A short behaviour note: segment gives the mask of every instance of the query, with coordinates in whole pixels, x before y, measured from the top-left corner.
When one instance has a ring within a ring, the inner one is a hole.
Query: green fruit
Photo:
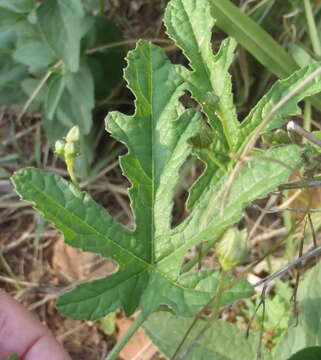
[[[224,234],[221,240],[216,247],[217,255],[220,264],[223,270],[226,271],[230,270],[242,263],[243,263],[246,258],[247,252],[247,241],[248,235],[246,229],[241,231],[234,227],[228,229]]]

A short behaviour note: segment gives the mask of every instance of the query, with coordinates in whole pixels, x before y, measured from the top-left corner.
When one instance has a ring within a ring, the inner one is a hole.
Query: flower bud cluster
[[[66,157],[74,157],[78,155],[79,151],[79,140],[80,136],[79,127],[77,126],[73,126],[69,131],[67,135],[64,139],[60,140],[57,140],[55,144],[55,153],[62,155]]]

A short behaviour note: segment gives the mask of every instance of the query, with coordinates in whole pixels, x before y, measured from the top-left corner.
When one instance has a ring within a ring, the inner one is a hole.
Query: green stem
[[[314,52],[317,56],[321,56],[321,47],[319,38],[317,30],[315,23],[313,14],[311,6],[311,0],[304,0],[305,11],[307,20],[310,37],[312,45]]]
[[[67,166],[67,170],[72,181],[75,186],[79,189],[79,184],[76,176],[74,170],[74,156],[72,155],[68,156],[67,154],[65,157],[66,164]]]
[[[140,312],[137,316],[135,320],[132,324],[127,331],[108,355],[105,360],[116,360],[117,357],[120,352],[129,341],[131,338],[141,326],[147,318],[148,317],[142,313],[144,312]]]

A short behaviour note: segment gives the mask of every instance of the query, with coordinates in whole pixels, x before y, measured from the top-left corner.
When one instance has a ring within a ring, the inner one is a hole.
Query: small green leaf
[[[42,1],[37,10],[37,14],[40,27],[49,45],[54,51],[58,58],[62,59],[70,71],[74,72],[78,71],[79,66],[80,48],[80,42],[82,34],[82,29],[81,25],[84,14],[81,2],[78,0],[51,0],[49,1]]]
[[[23,65],[15,64],[10,57],[0,57],[0,105],[19,104],[27,98],[21,89],[21,83],[28,75],[27,69]]]
[[[23,90],[27,95],[28,97],[32,96],[32,95],[39,84],[39,80],[34,78],[28,77],[21,82],[21,86]],[[39,110],[45,99],[46,87],[47,84],[45,84],[42,89],[43,91],[38,92],[37,96],[34,98],[32,103],[29,108],[29,110],[36,111],[34,110]]]

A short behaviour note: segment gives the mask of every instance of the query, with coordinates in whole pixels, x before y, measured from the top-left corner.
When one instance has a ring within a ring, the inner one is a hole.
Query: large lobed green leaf
[[[128,66],[125,71],[125,78],[135,97],[136,110],[132,117],[114,111],[106,117],[106,129],[127,147],[128,152],[120,161],[123,172],[130,182],[129,196],[135,221],[134,231],[120,225],[85,193],[79,191],[60,177],[33,169],[24,169],[16,173],[13,178],[17,191],[25,200],[30,202],[62,231],[68,244],[113,259],[118,265],[118,270],[106,278],[82,284],[60,298],[58,304],[61,311],[71,316],[92,319],[97,319],[121,306],[129,316],[139,305],[146,315],[161,305],[167,305],[180,315],[189,316],[212,299],[217,287],[217,274],[213,271],[199,271],[181,275],[181,266],[188,250],[203,241],[207,241],[239,220],[246,205],[272,191],[288,179],[294,169],[302,165],[299,148],[295,146],[284,146],[265,151],[262,157],[256,156],[244,164],[229,190],[229,195],[223,204],[222,190],[230,172],[231,160],[218,177],[211,163],[211,154],[227,150],[225,140],[214,142],[207,150],[195,150],[195,139],[204,126],[201,115],[192,109],[185,110],[178,100],[186,89],[193,89],[195,98],[200,94],[205,69],[209,64],[226,73],[221,75],[223,89],[214,88],[213,76],[206,86],[219,94],[220,106],[227,106],[230,80],[223,59],[231,60],[232,42],[225,42],[221,51],[215,56],[210,53],[209,42],[212,22],[205,20],[205,27],[195,28],[192,11],[198,19],[207,2],[173,0],[166,16],[172,24],[172,35],[187,52],[199,49],[200,57],[190,55],[193,71],[189,73],[171,63],[163,50],[147,42],[140,41],[136,48],[128,54]],[[194,148],[196,154],[205,162],[213,177],[208,176],[206,181],[197,183],[199,197],[195,200],[189,217],[175,229],[171,227],[174,188],[179,181],[179,170]],[[249,295],[253,289],[244,281],[227,293],[227,302]],[[176,30],[183,13],[183,20],[191,23],[184,34]],[[191,43],[182,37],[191,38],[190,28],[197,34]],[[208,116],[214,132],[219,133],[219,129]],[[76,83],[66,84],[66,89],[78,87]],[[235,137],[229,137],[226,143],[235,144]],[[80,95],[85,101],[86,89],[82,89]],[[230,119],[226,119],[227,123],[222,128],[228,128]],[[207,40],[207,45],[202,43],[202,39]],[[232,117],[232,127],[236,125]]]
[[[136,96],[136,113],[131,117],[116,113],[110,113],[106,119],[107,127],[114,137],[125,143],[128,148],[128,154],[120,160],[122,168],[132,185],[129,192],[136,225],[135,230],[131,231],[121,226],[114,220],[85,193],[77,192],[74,187],[58,176],[31,169],[20,170],[14,177],[15,187],[25,200],[32,201],[38,209],[62,231],[68,244],[112,258],[119,266],[118,271],[107,278],[80,285],[73,291],[64,295],[58,302],[60,309],[65,313],[76,317],[99,318],[119,307],[123,307],[127,314],[131,314],[139,304],[146,313],[154,310],[160,304],[168,305],[180,314],[191,315],[200,307],[207,303],[216,291],[217,278],[213,270],[179,276],[178,272],[164,272],[158,269],[158,258],[166,257],[168,249],[166,244],[171,238],[173,231],[170,226],[173,203],[173,191],[178,179],[180,167],[191,152],[191,146],[187,141],[200,130],[201,118],[194,110],[184,111],[177,101],[184,91],[184,81],[179,75],[162,50],[146,42],[140,42],[135,50],[128,55],[128,66],[125,75],[130,87]],[[250,294],[252,290],[246,282],[231,290],[229,301]]]

